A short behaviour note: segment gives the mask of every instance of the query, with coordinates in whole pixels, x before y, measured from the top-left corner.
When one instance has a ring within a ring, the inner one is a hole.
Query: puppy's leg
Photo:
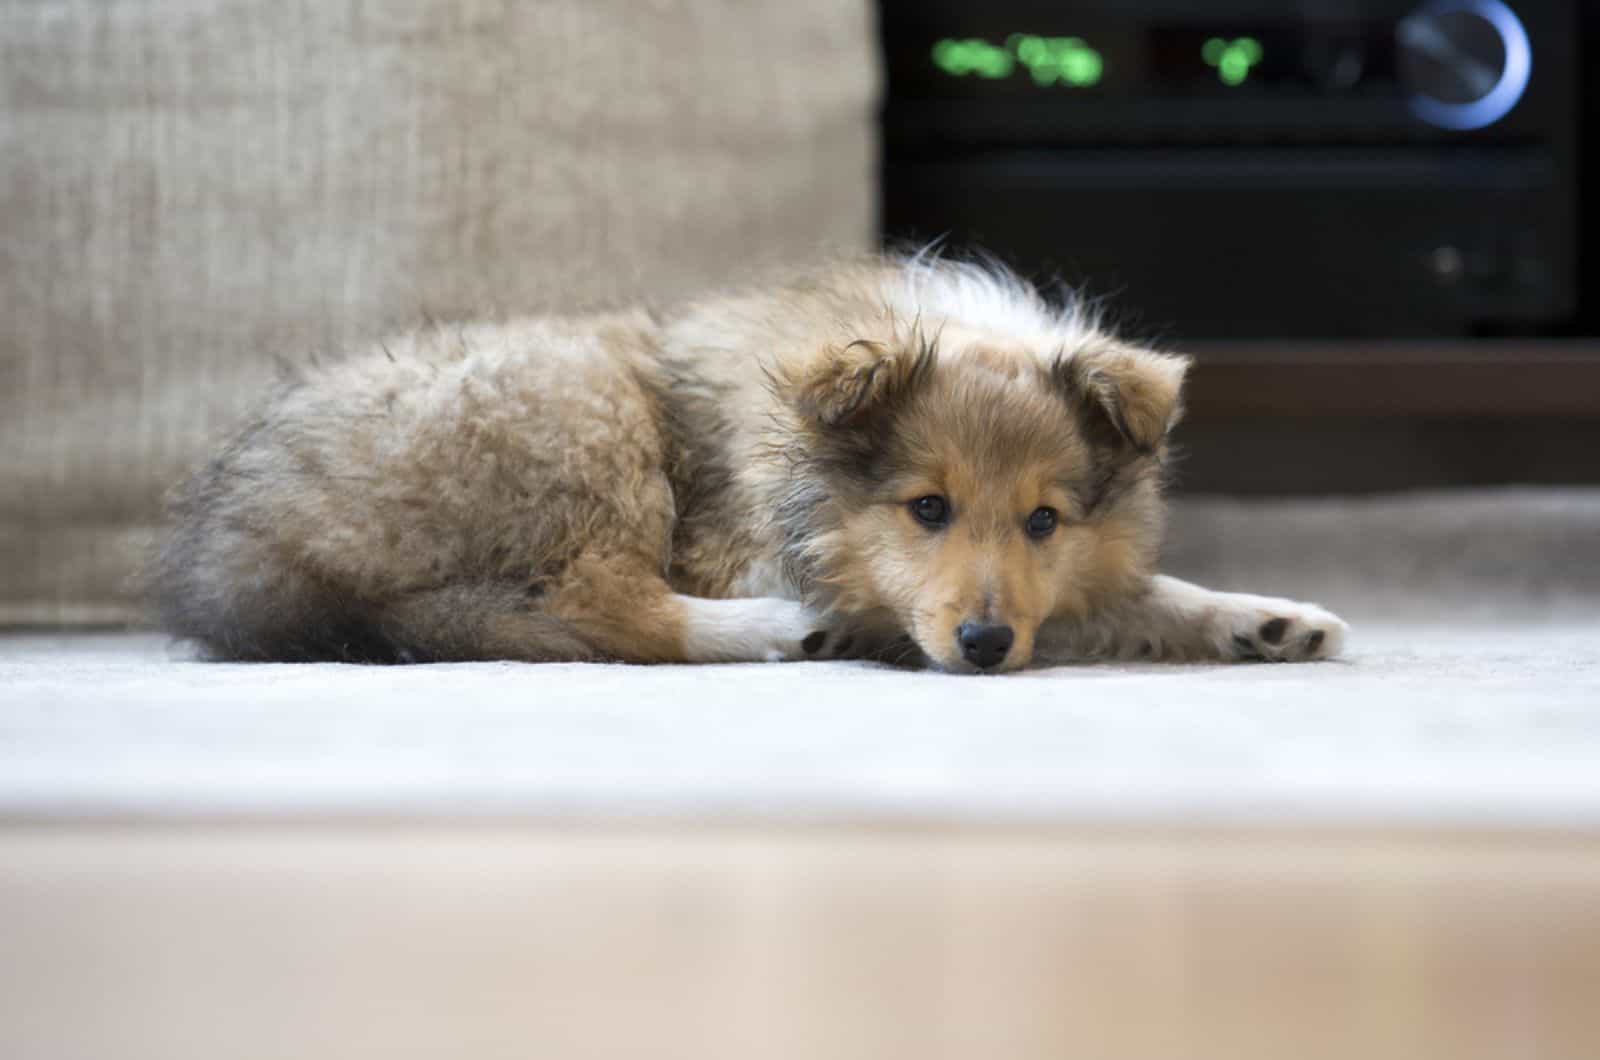
[[[631,662],[759,662],[839,657],[849,648],[845,639],[799,602],[777,598],[708,599],[677,593],[658,575],[616,558],[588,559],[576,563],[544,602],[544,608],[600,655]]]
[[[1155,576],[1145,594],[1082,621],[1046,626],[1046,652],[1060,656],[1187,661],[1304,661],[1336,657],[1342,650],[1348,627],[1341,619],[1316,605],[1277,598],[1214,591],[1167,576]]]

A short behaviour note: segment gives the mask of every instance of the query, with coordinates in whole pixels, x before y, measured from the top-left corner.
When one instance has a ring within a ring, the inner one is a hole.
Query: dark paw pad
[[[1325,632],[1321,630],[1317,630],[1310,633],[1306,641],[1306,648],[1309,653],[1315,653],[1321,646],[1325,638]]]
[[[801,649],[808,655],[816,655],[826,646],[827,634],[823,631],[818,631],[810,634],[801,641]]]
[[[1232,639],[1236,657],[1241,660],[1261,660],[1263,656],[1256,646],[1249,638],[1242,635],[1235,635]]]
[[[1278,644],[1283,638],[1289,623],[1287,618],[1277,617],[1262,624],[1258,632],[1262,640],[1269,644]]]

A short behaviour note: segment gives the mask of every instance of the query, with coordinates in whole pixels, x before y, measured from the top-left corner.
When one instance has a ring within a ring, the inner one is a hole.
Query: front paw
[[[800,640],[798,658],[816,660],[839,659],[899,662],[914,651],[914,646],[907,636],[889,634],[874,626],[831,616],[825,620],[813,620],[813,630]]]
[[[1221,623],[1219,639],[1223,657],[1241,661],[1298,662],[1334,658],[1342,652],[1348,628],[1343,620],[1316,605],[1268,597],[1249,597],[1231,603],[1217,616]]]
[[[769,661],[831,660],[857,657],[865,639],[853,623],[836,614],[823,614],[801,604],[785,601],[783,605],[791,616],[786,624],[793,632],[786,637],[780,637],[780,642],[766,656]]]

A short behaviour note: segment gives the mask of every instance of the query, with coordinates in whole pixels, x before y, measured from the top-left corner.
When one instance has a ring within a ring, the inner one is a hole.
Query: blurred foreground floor
[[[297,827],[259,823],[230,826],[0,828],[0,1054],[11,1060],[355,1060],[434,1057],[695,1060],[1054,1060],[1590,1060],[1600,1054],[1600,849],[1585,837],[1197,830],[593,827],[360,824]]]

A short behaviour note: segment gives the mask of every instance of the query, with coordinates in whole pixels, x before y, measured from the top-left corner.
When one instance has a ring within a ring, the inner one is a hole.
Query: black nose
[[[957,629],[956,633],[964,659],[981,669],[990,669],[1003,661],[1014,641],[1014,634],[1011,627],[983,625],[971,622],[963,622]]]

